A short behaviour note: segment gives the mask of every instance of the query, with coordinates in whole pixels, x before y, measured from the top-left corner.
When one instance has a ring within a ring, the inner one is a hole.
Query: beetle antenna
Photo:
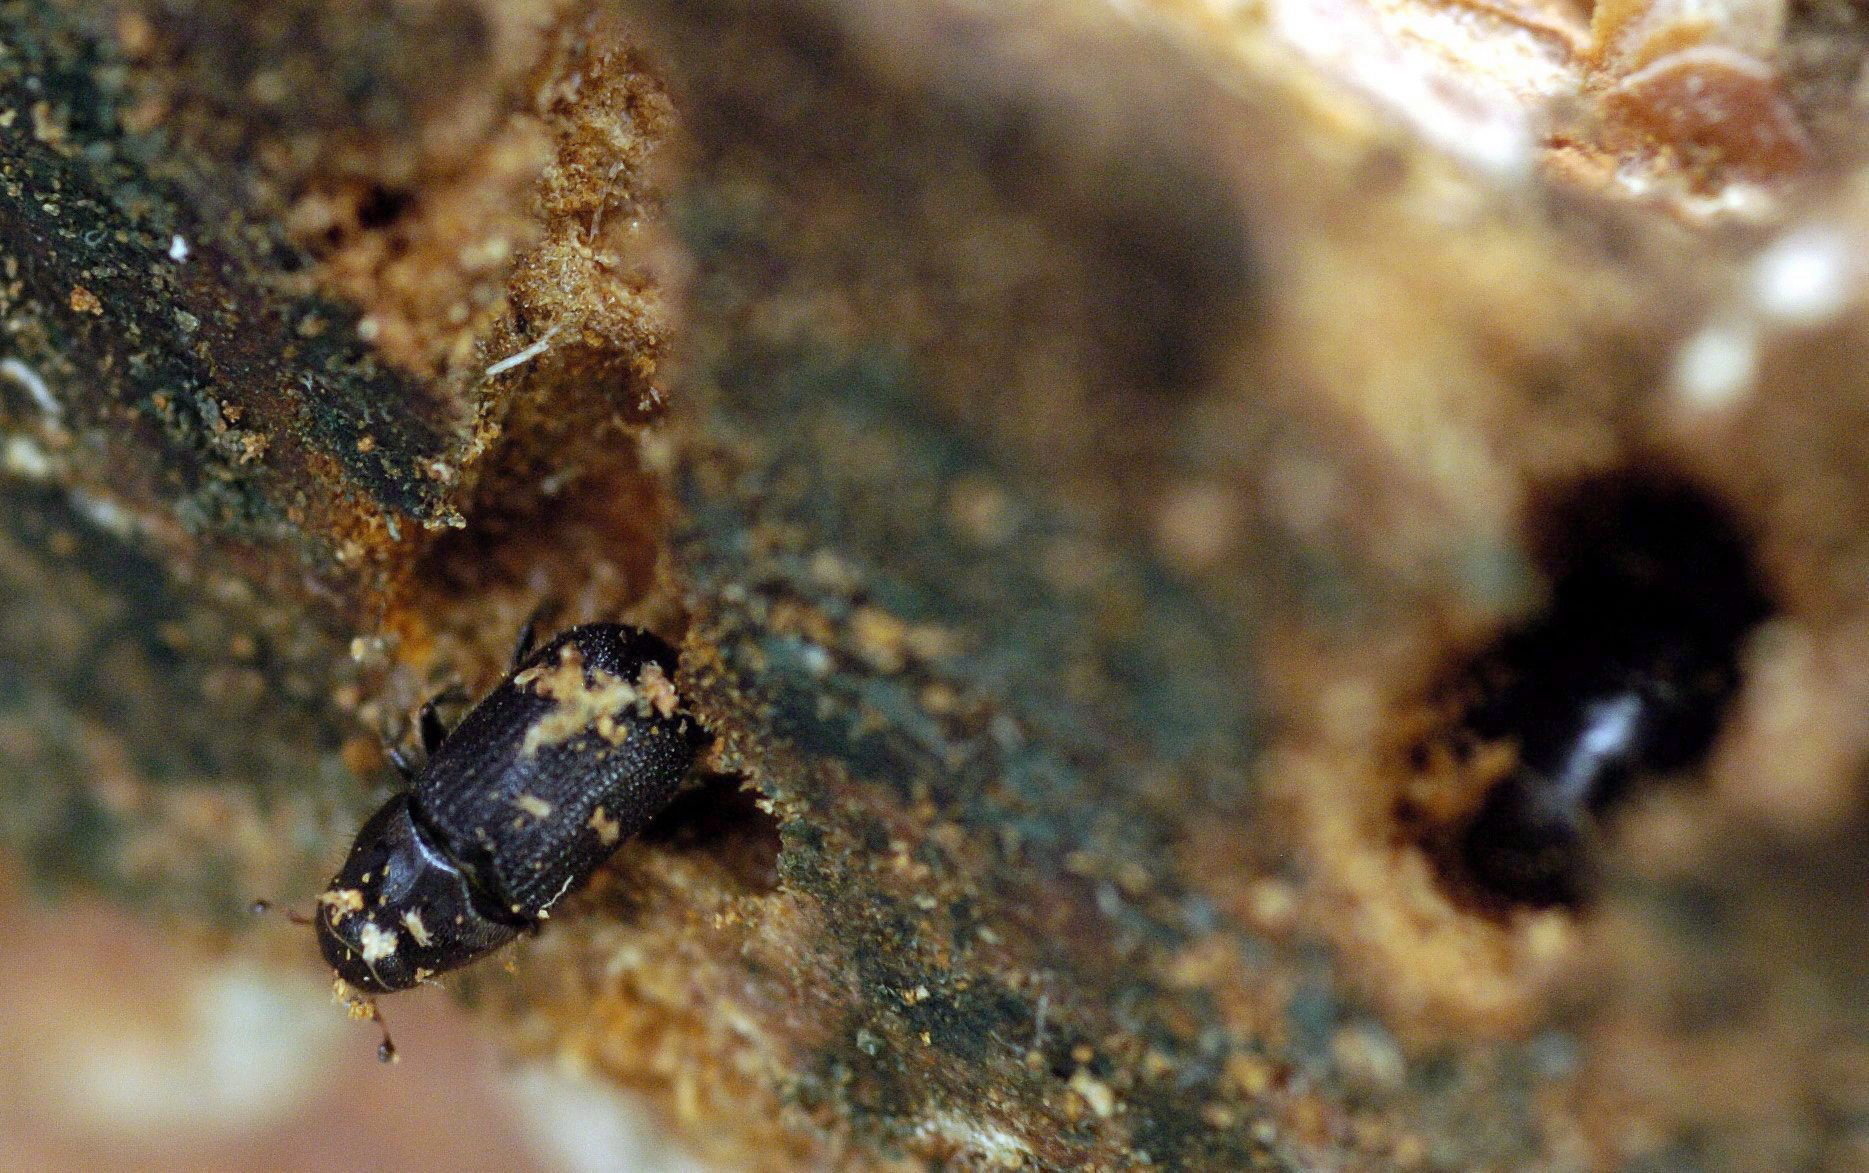
[[[368,1019],[376,1023],[381,1033],[381,1041],[378,1048],[379,1061],[386,1064],[398,1062],[398,1051],[392,1039],[385,1019],[376,1000],[339,977],[334,982],[334,996],[345,1008],[352,1019]]]
[[[386,1064],[393,1064],[399,1061],[399,1053],[391,1037],[387,1023],[375,1000],[373,999],[369,1001],[369,1016],[377,1025],[381,1033],[381,1041],[378,1048],[377,1055],[380,1062]]]
[[[312,927],[315,922],[313,917],[266,900],[254,900],[249,909],[255,915],[278,914],[293,924],[302,927]]]

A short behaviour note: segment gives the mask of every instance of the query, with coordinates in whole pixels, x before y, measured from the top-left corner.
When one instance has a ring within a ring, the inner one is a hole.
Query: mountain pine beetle
[[[1536,621],[1508,635],[1470,671],[1481,699],[1466,716],[1466,728],[1480,740],[1514,743],[1517,766],[1493,784],[1457,839],[1459,867],[1486,892],[1509,903],[1537,907],[1578,905],[1592,888],[1604,818],[1644,779],[1687,771],[1708,755],[1740,681],[1744,637],[1769,614],[1769,603],[1741,532],[1719,504],[1687,484],[1663,477],[1621,476],[1587,482],[1554,512],[1538,553],[1553,584],[1549,606]]]
[[[340,994],[363,1016],[376,1017],[369,995],[400,991],[475,961],[546,919],[552,906],[656,815],[672,799],[704,737],[695,722],[680,712],[672,681],[677,655],[667,643],[637,628],[593,623],[566,631],[529,653],[530,634],[522,635],[510,675],[473,708],[452,732],[444,732],[430,704],[420,721],[428,760],[417,770],[392,752],[411,783],[365,823],[342,867],[318,900],[315,927],[323,955],[336,972]]]

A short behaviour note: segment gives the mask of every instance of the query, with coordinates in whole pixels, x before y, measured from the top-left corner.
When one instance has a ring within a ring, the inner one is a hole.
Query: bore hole
[[[411,194],[405,190],[378,184],[370,186],[359,199],[355,214],[359,229],[372,230],[384,228],[396,222],[407,210],[412,202]]]
[[[1409,748],[1411,763],[1449,763],[1468,799],[1439,814],[1404,810],[1451,884],[1495,906],[1574,907],[1588,900],[1599,867],[1606,824],[1615,809],[1651,780],[1689,772],[1705,761],[1740,683],[1740,656],[1746,636],[1769,612],[1769,603],[1736,520],[1720,503],[1686,481],[1667,476],[1623,473],[1573,485],[1535,510],[1532,551],[1551,588],[1543,611],[1449,674],[1435,702],[1449,719],[1425,744]]]
[[[777,819],[758,806],[758,793],[742,788],[740,778],[716,774],[678,795],[641,834],[642,841],[678,851],[704,853],[717,859],[750,892],[763,895],[778,888],[781,839]]]

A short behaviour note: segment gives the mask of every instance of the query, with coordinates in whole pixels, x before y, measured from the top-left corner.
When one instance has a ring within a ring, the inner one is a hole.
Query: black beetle
[[[680,710],[673,684],[677,655],[665,641],[633,627],[601,623],[574,627],[529,653],[530,634],[522,635],[511,673],[450,732],[444,732],[429,705],[421,723],[428,761],[416,771],[395,755],[411,783],[364,824],[346,861],[318,902],[315,933],[347,999],[403,990],[476,960],[539,924],[567,891],[585,879],[671,800],[705,736]]]
[[[1491,788],[1462,836],[1463,861],[1474,877],[1500,898],[1535,907],[1578,904],[1587,892],[1599,819],[1630,789],[1637,776],[1680,769],[1704,753],[1713,733],[1706,715],[1718,711],[1732,685],[1718,664],[1707,666],[1707,679],[1696,681],[1665,672],[1637,675],[1581,693],[1564,710],[1541,713],[1521,728],[1519,767]]]
[[[1591,893],[1603,819],[1645,779],[1687,771],[1708,755],[1741,680],[1741,656],[1746,635],[1769,615],[1770,606],[1742,533],[1718,502],[1683,481],[1625,474],[1584,483],[1554,510],[1539,558],[1554,585],[1547,609],[1537,620],[1505,637],[1471,672],[1481,698],[1465,722],[1478,739],[1517,743],[1517,767],[1493,785],[1459,837],[1460,864],[1485,892],[1511,903],[1539,907],[1579,905]]]

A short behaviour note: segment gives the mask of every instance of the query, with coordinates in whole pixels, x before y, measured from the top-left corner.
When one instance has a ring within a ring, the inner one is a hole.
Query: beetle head
[[[466,964],[514,939],[518,927],[485,916],[475,900],[467,876],[432,844],[412,816],[407,795],[397,795],[364,825],[343,867],[319,899],[315,926],[323,955],[341,979],[365,993],[384,993],[410,988],[432,976]]]

